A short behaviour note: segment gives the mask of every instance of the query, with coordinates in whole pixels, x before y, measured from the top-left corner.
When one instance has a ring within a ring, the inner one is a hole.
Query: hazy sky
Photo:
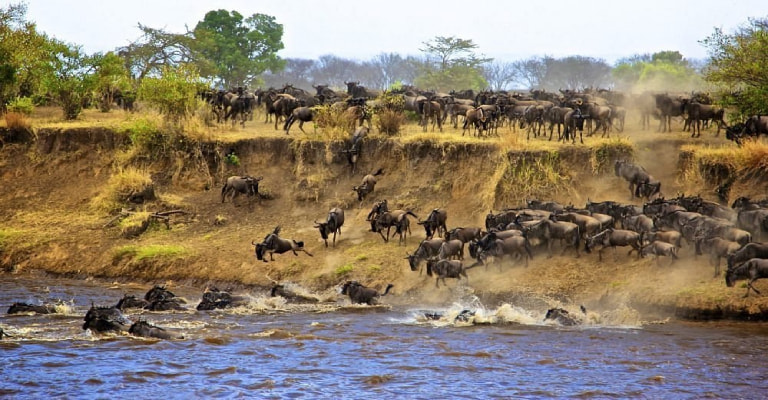
[[[477,53],[503,61],[511,61],[536,56],[550,55],[557,58],[572,55],[601,58],[611,63],[618,58],[640,53],[651,53],[664,50],[678,50],[687,58],[706,58],[707,51],[699,42],[719,27],[728,32],[747,22],[748,17],[768,17],[768,0],[699,0],[695,1],[649,0],[627,2],[620,0],[541,1],[465,0],[340,0],[336,1],[306,0],[231,0],[213,1],[191,0],[170,1],[162,0],[29,0],[27,18],[36,22],[39,30],[64,41],[82,45],[87,52],[108,51],[126,45],[140,37],[137,23],[177,33],[185,32],[185,25],[191,29],[213,9],[235,10],[247,17],[257,12],[273,16],[284,28],[282,57],[315,59],[322,55],[333,54],[344,58],[368,60],[380,53],[398,53],[402,55],[420,55],[423,43],[437,36],[452,36],[471,40],[478,45]],[[5,5],[19,1],[0,0]]]

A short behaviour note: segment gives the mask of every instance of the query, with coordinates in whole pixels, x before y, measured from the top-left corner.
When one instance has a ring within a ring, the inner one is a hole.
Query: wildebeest
[[[266,254],[269,254],[270,261],[274,261],[273,255],[274,253],[281,254],[291,250],[294,255],[298,256],[297,251],[301,251],[312,257],[312,255],[304,247],[304,242],[291,239],[285,239],[278,236],[282,227],[277,226],[272,233],[268,234],[261,243],[251,242],[255,247],[255,252],[257,259],[267,263]]]
[[[343,209],[334,206],[329,212],[325,222],[320,222],[314,221],[315,227],[319,229],[320,234],[325,243],[325,247],[329,247],[327,241],[330,234],[333,233],[333,245],[335,248],[335,242],[337,234],[341,235],[341,227],[343,226],[345,217]]]
[[[474,240],[480,239],[482,233],[482,229],[478,227],[458,227],[452,229],[445,234],[446,241],[455,239],[461,241],[461,250],[463,255],[464,248],[464,244]]]
[[[768,243],[749,243],[737,251],[727,257],[727,263],[728,269],[732,269],[736,266],[749,259],[754,258],[764,258],[768,259]]]
[[[444,279],[449,278],[461,279],[463,275],[468,281],[468,275],[466,274],[466,270],[481,265],[479,262],[467,267],[465,267],[461,261],[457,260],[436,259],[432,258],[427,260],[427,275],[430,276],[436,275],[436,287],[439,287],[439,282],[441,279],[446,287],[447,285]]]
[[[438,259],[463,259],[463,247],[464,243],[460,240],[456,239],[446,239],[441,245],[438,251]]]
[[[660,183],[655,180],[643,167],[623,160],[616,160],[614,165],[615,175],[623,178],[629,182],[629,189],[632,197],[641,197],[640,188],[643,184],[652,185],[649,187],[651,193],[647,196],[642,197],[649,197],[657,193],[660,189]]]
[[[654,255],[658,265],[660,265],[660,257],[665,256],[670,257],[670,266],[678,259],[677,253],[678,247],[672,244],[664,242],[658,241],[654,241],[644,246],[643,246],[639,253],[642,258],[649,254],[653,254]]]
[[[1,328],[0,329],[0,340],[3,340],[3,338],[12,338],[13,336],[7,333]]]
[[[96,307],[92,305],[84,318],[83,330],[89,330],[97,332],[114,331],[127,331],[131,325],[131,321],[122,314],[122,312],[115,307]]]
[[[390,228],[394,227],[395,231],[391,236],[399,235],[399,243],[404,244],[407,238],[407,234],[410,234],[410,223],[408,217],[409,214],[418,220],[418,216],[409,210],[395,210],[391,211],[385,211],[379,214],[373,222],[374,231],[379,233],[386,243],[390,240]],[[386,237],[383,232],[385,227],[387,231]]]
[[[204,292],[201,301],[196,308],[198,311],[207,310],[222,309],[241,306],[248,303],[248,299],[243,296],[236,296],[231,294],[227,291],[222,291],[215,287],[207,287]]]
[[[573,326],[582,324],[583,322],[582,318],[576,317],[563,308],[549,308],[544,318],[544,321],[550,320],[558,323],[564,326]],[[586,315],[586,310],[583,305],[579,307],[583,315]]]
[[[7,309],[7,314],[32,313],[43,314],[47,314],[56,313],[56,308],[52,305],[34,305],[26,303],[20,302],[15,302]]]
[[[259,201],[261,200],[261,195],[258,190],[259,182],[264,178],[260,176],[256,178],[247,175],[245,176],[230,176],[222,187],[221,192],[221,202],[224,203],[226,198],[230,197],[233,204],[236,206],[235,199],[237,197],[241,194],[243,194],[250,198],[253,197],[258,197]]]
[[[660,114],[660,124],[656,132],[671,132],[671,118],[674,117],[681,116],[683,109],[682,99],[680,97],[674,98],[665,93],[666,94],[657,94],[653,95],[655,99],[656,106]]]
[[[134,336],[143,337],[163,339],[167,340],[174,339],[184,339],[183,335],[174,334],[163,328],[152,325],[142,319],[129,326],[128,333]]]
[[[184,300],[178,297],[164,286],[156,285],[147,292],[144,298],[149,304],[143,308],[152,311],[156,311],[185,310],[185,308],[181,305],[186,303]]]
[[[724,109],[722,108],[707,104],[701,104],[692,99],[683,99],[683,112],[688,115],[688,119],[692,132],[691,137],[699,137],[701,133],[701,126],[703,122],[710,120],[718,125],[717,126],[716,136],[719,135],[720,130],[724,124]]]
[[[366,196],[374,191],[377,180],[375,177],[383,174],[383,168],[380,168],[373,173],[364,176],[359,186],[353,186],[353,190],[357,193],[360,206],[362,206],[362,202]]]
[[[348,295],[352,303],[374,305],[378,304],[378,299],[381,297],[386,296],[394,285],[390,283],[386,287],[385,291],[380,295],[376,290],[365,286],[356,281],[348,281],[342,286],[341,295]]]
[[[433,257],[437,257],[441,247],[445,240],[440,238],[436,239],[423,240],[416,249],[413,254],[409,254],[404,258],[408,260],[411,271],[415,271],[418,269],[421,262]],[[418,271],[421,275],[421,270]]]
[[[488,257],[493,257],[500,258],[506,255],[511,256],[520,256],[523,260],[526,268],[528,266],[528,260],[533,258],[533,254],[528,239],[525,235],[517,236],[518,235],[509,236],[503,239],[498,238],[495,232],[491,232],[477,242],[477,253],[476,258],[479,264],[484,264]],[[498,268],[501,269],[501,263]]]
[[[768,278],[768,259],[758,258],[752,258],[737,267],[732,269],[728,269],[725,275],[726,285],[732,288],[737,280],[748,280],[747,287],[747,291],[744,297],[748,296],[750,289],[755,291],[758,295],[761,294],[753,285],[756,280],[763,278]]]
[[[419,221],[418,224],[423,226],[426,232],[426,239],[432,239],[435,234],[442,237],[446,236],[447,228],[446,224],[447,216],[447,210],[440,208],[434,208],[424,221]]]
[[[341,151],[346,155],[349,166],[350,164],[351,172],[354,174],[359,157],[362,150],[362,145],[363,139],[367,136],[369,132],[369,128],[361,126],[361,127],[356,128],[352,135],[348,149]]]
[[[695,254],[698,255],[707,254],[710,258],[710,264],[714,265],[715,269],[714,276],[717,277],[720,272],[720,258],[724,258],[728,259],[729,256],[737,251],[741,248],[741,244],[716,236],[710,237],[697,237],[695,243]]]
[[[628,230],[611,229],[610,228],[592,236],[587,236],[585,240],[585,252],[590,253],[595,246],[599,245],[601,246],[598,252],[598,261],[602,261],[602,252],[607,247],[612,247],[614,250],[614,260],[616,257],[616,247],[621,246],[631,246],[632,248],[628,253],[628,255],[637,250],[639,259],[642,246],[643,234]]]
[[[531,224],[524,228],[527,233],[528,240],[541,243],[546,243],[549,255],[552,258],[552,246],[555,240],[559,240],[565,244],[562,250],[563,255],[568,248],[573,248],[576,253],[576,257],[580,257],[579,249],[580,229],[578,225],[574,223],[565,221],[554,221],[550,219],[541,219],[538,222]]]
[[[289,135],[291,126],[297,121],[299,121],[299,128],[304,134],[303,125],[304,123],[313,121],[314,117],[314,110],[309,107],[304,106],[296,108],[292,111],[290,116],[286,120],[284,126],[284,132]]]
[[[131,308],[137,308],[142,309],[147,307],[150,303],[149,301],[139,298],[134,295],[129,295],[125,294],[124,297],[119,300],[115,307],[120,310],[125,310]]]

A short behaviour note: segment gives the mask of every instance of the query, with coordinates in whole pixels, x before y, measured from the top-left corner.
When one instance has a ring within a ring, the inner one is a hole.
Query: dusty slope
[[[743,289],[725,287],[721,278],[712,279],[712,269],[704,259],[694,259],[690,248],[682,249],[684,260],[672,267],[658,266],[650,260],[638,260],[621,251],[615,256],[607,251],[604,262],[598,263],[594,255],[548,257],[540,250],[528,268],[516,264],[470,270],[469,288],[450,280],[447,288],[435,289],[434,281],[409,270],[403,256],[416,247],[424,232],[416,223],[406,245],[383,243],[379,235],[369,232],[365,218],[373,199],[386,199],[397,208],[410,208],[423,217],[435,206],[449,209],[449,226],[482,226],[487,210],[510,205],[506,197],[495,192],[492,175],[498,171],[499,153],[496,145],[372,140],[367,143],[370,154],[361,161],[358,174],[351,174],[334,145],[308,141],[294,142],[279,135],[253,140],[223,140],[218,150],[235,150],[242,163],[237,167],[213,161],[207,174],[178,160],[147,166],[156,178],[161,201],[147,206],[151,210],[183,207],[190,215],[173,218],[171,231],[159,226],[135,240],[122,239],[117,229],[102,227],[111,218],[90,208],[90,201],[102,191],[109,176],[114,173],[113,160],[123,140],[110,132],[91,129],[65,132],[39,131],[41,140],[30,148],[7,144],[0,154],[0,176],[2,180],[0,228],[16,233],[0,254],[0,260],[8,271],[38,269],[81,276],[90,275],[154,281],[181,280],[202,286],[209,281],[224,281],[250,285],[268,285],[271,279],[296,281],[315,289],[324,289],[353,278],[378,288],[391,281],[395,284],[393,301],[447,302],[470,290],[490,301],[505,300],[543,304],[583,303],[592,308],[610,309],[630,305],[644,311],[675,312],[692,317],[748,314],[765,316],[768,303],[760,298],[741,299]],[[582,147],[564,146],[560,151],[561,159],[574,165],[562,175],[574,185],[569,189],[549,192],[551,199],[580,206],[588,199],[630,201],[625,184],[609,172],[595,174]],[[671,195],[687,189],[675,181],[678,147],[687,142],[685,133],[666,135],[635,131],[626,134],[636,143],[636,158],[664,183],[664,192]],[[219,189],[223,177],[246,172],[264,176],[263,186],[275,198],[251,207],[220,203]],[[267,264],[256,261],[250,240],[259,240],[277,225],[282,225],[282,236],[304,241],[313,256],[284,254]],[[115,260],[115,249],[127,245],[146,246],[152,244],[182,244],[190,253],[180,260]],[[311,221],[322,219],[332,206],[344,207],[347,221],[336,247],[325,249]],[[360,209],[351,189],[364,173],[380,167],[386,169],[373,196]],[[722,139],[706,138],[710,143],[722,143]],[[513,162],[523,162],[528,153]]]

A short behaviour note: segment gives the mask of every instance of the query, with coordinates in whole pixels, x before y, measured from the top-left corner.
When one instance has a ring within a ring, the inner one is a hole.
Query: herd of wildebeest
[[[449,213],[443,208],[432,209],[423,221],[411,210],[390,210],[387,200],[375,201],[366,218],[371,233],[377,234],[386,242],[398,235],[400,244],[406,246],[411,233],[410,217],[423,227],[426,236],[405,258],[411,271],[421,273],[425,265],[427,276],[436,277],[436,287],[447,279],[468,279],[468,269],[496,264],[500,272],[503,265],[521,262],[526,266],[535,255],[552,257],[556,250],[562,255],[569,253],[578,258],[583,253],[597,253],[597,262],[602,262],[604,250],[613,249],[613,259],[618,260],[617,247],[629,248],[626,258],[633,253],[638,259],[652,254],[660,266],[662,257],[668,258],[670,267],[681,257],[706,256],[714,269],[714,277],[719,276],[721,259],[726,259],[725,283],[731,288],[737,280],[747,280],[747,297],[751,291],[761,294],[752,284],[759,278],[768,278],[768,243],[760,242],[768,237],[768,199],[753,201],[745,197],[737,198],[730,207],[695,196],[661,197],[661,184],[641,166],[624,160],[615,160],[615,176],[626,181],[630,199],[644,199],[643,205],[625,204],[615,201],[587,202],[583,208],[550,201],[528,200],[524,206],[487,214],[484,227],[476,226],[449,228]],[[112,307],[91,307],[85,315],[83,329],[99,332],[110,331],[127,332],[136,336],[169,339],[182,337],[140,319],[134,323],[122,313],[131,308],[153,311],[186,310],[184,302],[163,286],[155,286],[146,293],[143,299],[128,294]],[[256,258],[262,262],[274,261],[274,254],[303,252],[310,256],[302,241],[282,237],[279,225],[260,242],[252,241]],[[345,222],[344,209],[335,206],[328,212],[325,222],[313,222],[329,252],[335,248]],[[205,290],[196,310],[224,309],[248,304],[249,298],[211,287]],[[348,296],[351,303],[377,305],[380,297],[387,295],[393,286],[389,284],[382,293],[357,281],[346,281],[339,287],[341,295]],[[259,197],[258,184],[263,178],[230,177],[221,189],[222,203],[229,197],[233,202],[239,193],[249,198]],[[275,281],[269,295],[283,297],[288,301],[303,303],[320,301],[318,297],[296,293]],[[7,313],[56,313],[54,306],[13,303]],[[546,318],[564,325],[578,324],[579,318],[558,307],[548,310]],[[463,322],[473,315],[473,310],[466,310],[455,317]],[[372,186],[366,191],[357,192],[361,203],[374,191]],[[427,312],[423,317],[427,319],[441,318],[444,314]],[[0,329],[1,336],[9,335]]]
[[[639,258],[652,254],[660,265],[662,256],[668,258],[670,266],[683,256],[707,256],[718,277],[721,258],[727,261],[725,280],[729,288],[738,280],[748,280],[746,298],[757,279],[768,277],[768,242],[760,242],[768,238],[768,199],[754,201],[741,196],[730,207],[695,196],[662,197],[661,183],[641,166],[625,160],[615,160],[615,175],[629,183],[629,197],[646,201],[641,206],[613,201],[589,202],[582,208],[550,201],[528,200],[524,206],[487,214],[484,226],[448,228],[448,212],[436,207],[422,220],[411,210],[390,210],[387,200],[375,201],[366,219],[372,233],[378,233],[386,243],[396,235],[403,246],[411,233],[410,216],[425,229],[425,237],[406,258],[411,271],[421,273],[425,264],[427,275],[435,277],[437,287],[448,278],[468,278],[467,270],[495,263],[501,269],[505,257],[526,265],[539,252],[551,257],[557,245],[561,254],[597,253],[599,263],[606,249],[612,248],[616,260],[618,246],[627,248]],[[659,131],[669,131],[671,117],[682,117],[694,137],[699,136],[703,123],[726,128],[726,137],[739,143],[747,136],[768,135],[768,116],[754,116],[737,125],[725,126],[723,109],[713,106],[706,95],[695,93],[688,97],[657,94],[630,96],[603,90],[582,93],[566,90],[557,94],[534,90],[527,94],[501,92],[472,92],[430,93],[407,87],[396,93],[404,98],[402,111],[416,112],[425,131],[430,123],[440,129],[448,118],[456,129],[459,117],[463,117],[463,133],[470,129],[477,135],[494,134],[501,125],[524,128],[532,135],[552,138],[556,127],[559,140],[575,141],[577,132],[601,131],[604,136],[614,129],[623,130],[628,102],[640,113],[643,129],[648,128],[651,116],[660,120]],[[344,152],[353,172],[365,137],[371,128],[371,117],[380,106],[377,94],[349,81],[347,93],[338,93],[323,85],[315,86],[315,96],[288,84],[282,89],[251,92],[243,89],[202,93],[219,120],[238,120],[242,123],[252,118],[254,107],[264,106],[267,121],[284,119],[283,129],[288,134],[293,123],[312,122],[316,105],[328,104],[349,116],[352,135]],[[125,331],[132,335],[168,339],[180,337],[141,319],[133,323],[121,311],[131,308],[159,311],[186,309],[182,300],[162,286],[155,286],[141,299],[127,295],[112,307],[91,307],[84,319],[83,329],[94,331]],[[279,225],[260,242],[252,241],[256,258],[264,262],[274,261],[274,254],[307,252],[302,241],[282,237]],[[230,176],[221,188],[221,200],[236,203],[237,196],[262,200],[258,185],[264,177]],[[393,288],[391,284],[381,293],[356,281],[345,281],[339,291],[354,303],[374,305]],[[343,208],[333,207],[323,222],[313,222],[327,248],[335,245],[345,221]],[[221,309],[242,305],[249,299],[213,288],[206,288],[197,310]],[[364,176],[359,185],[352,187],[361,206],[374,192],[377,180],[385,171],[379,169]],[[317,302],[319,298],[293,293],[277,282],[269,294],[298,302]],[[7,313],[55,313],[54,306],[14,303]],[[547,318],[568,326],[578,320],[558,307],[547,312]],[[468,309],[456,318],[466,318],[473,313]],[[441,314],[426,313],[426,319],[438,318]],[[0,338],[11,336],[0,328]]]
[[[462,136],[469,131],[479,136],[498,134],[498,128],[506,125],[511,129],[526,128],[528,140],[531,136],[552,139],[556,127],[558,140],[575,142],[577,134],[583,144],[583,131],[587,129],[587,136],[599,131],[606,138],[612,130],[623,131],[628,109],[636,110],[643,130],[648,129],[652,118],[659,121],[658,132],[670,132],[672,118],[681,118],[684,122],[683,129],[691,132],[691,137],[700,137],[702,126],[716,125],[716,136],[725,127],[727,138],[740,144],[745,138],[768,135],[768,116],[754,115],[739,123],[727,127],[724,108],[713,104],[713,99],[707,93],[695,92],[688,94],[651,93],[629,94],[603,89],[577,91],[561,89],[558,93],[532,89],[528,93],[501,91],[452,90],[448,93],[424,90],[407,85],[389,91],[382,97],[382,92],[368,89],[356,82],[346,82],[347,92],[337,92],[325,85],[314,85],[315,94],[289,84],[282,88],[250,91],[242,87],[229,90],[207,90],[199,94],[209,104],[217,122],[238,121],[243,125],[252,118],[255,108],[264,108],[265,124],[273,120],[276,131],[280,120],[284,121],[282,129],[287,133],[297,121],[302,132],[304,122],[316,121],[318,106],[327,106],[338,113],[349,124],[350,130],[366,124],[370,130],[373,115],[384,109],[415,114],[424,130],[438,128],[441,132],[446,121],[456,129],[462,118]],[[401,98],[398,102],[390,101],[392,95]]]

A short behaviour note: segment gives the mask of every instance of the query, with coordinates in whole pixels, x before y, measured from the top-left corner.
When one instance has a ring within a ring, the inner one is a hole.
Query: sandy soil
[[[402,246],[395,240],[385,244],[379,235],[369,232],[365,218],[374,199],[387,199],[394,208],[409,208],[422,217],[436,206],[448,209],[448,226],[483,226],[489,205],[481,196],[486,173],[494,168],[481,156],[471,159],[477,168],[469,168],[464,150],[452,150],[440,156],[431,151],[406,153],[396,145],[375,151],[377,158],[362,159],[358,174],[351,174],[343,161],[325,148],[310,148],[299,151],[264,140],[253,142],[251,137],[264,137],[283,142],[284,134],[258,120],[242,128],[223,128],[214,133],[221,147],[237,147],[241,166],[217,165],[208,176],[182,163],[149,163],[144,166],[155,176],[173,176],[156,187],[160,201],[145,206],[151,211],[179,207],[190,214],[172,217],[170,231],[160,224],[137,239],[124,239],[117,228],[103,226],[112,218],[91,208],[91,200],[102,192],[110,176],[115,173],[115,153],[94,133],[89,140],[62,140],[47,147],[53,151],[41,151],[45,146],[5,145],[0,152],[0,177],[4,185],[0,195],[0,233],[16,232],[0,252],[0,264],[11,274],[35,269],[81,277],[96,276],[112,279],[204,285],[215,281],[244,286],[270,286],[271,280],[294,281],[319,292],[352,278],[379,289],[394,282],[392,302],[450,302],[471,292],[490,302],[499,301],[529,302],[546,305],[584,304],[589,308],[605,310],[631,306],[645,313],[675,314],[691,318],[766,314],[768,302],[761,297],[743,299],[744,287],[726,288],[723,277],[713,278],[713,269],[705,258],[694,258],[691,246],[681,249],[682,260],[671,266],[627,255],[625,250],[606,251],[603,263],[593,254],[549,256],[539,248],[528,268],[514,261],[469,270],[469,282],[449,280],[447,287],[435,288],[435,281],[410,270],[404,256],[415,249],[425,233],[413,220],[412,234]],[[640,130],[629,120],[627,131],[617,135],[628,138],[635,144],[636,160],[663,183],[662,192],[669,197],[684,192],[700,192],[701,188],[687,187],[676,176],[680,145],[695,142],[682,132],[663,134]],[[631,202],[626,184],[611,173],[594,174],[577,165],[572,175],[573,187],[550,198],[582,207],[587,200]],[[224,176],[245,173],[264,176],[263,185],[272,198],[252,205],[221,203],[219,187]],[[251,241],[259,241],[277,225],[282,227],[281,236],[303,241],[313,257],[288,253],[275,256],[275,262],[263,263],[255,259]],[[115,250],[124,246],[145,246],[156,244],[180,244],[189,251],[182,259],[135,260],[115,258]],[[311,222],[322,219],[331,207],[343,206],[347,218],[335,248],[325,248]],[[351,188],[361,180],[362,173],[384,167],[373,197],[359,205]],[[698,142],[716,146],[733,144],[707,131]],[[458,136],[462,132],[447,128],[445,134]],[[768,282],[757,282],[758,289],[768,289]],[[713,193],[700,193],[713,200]],[[303,151],[315,157],[302,158]]]

